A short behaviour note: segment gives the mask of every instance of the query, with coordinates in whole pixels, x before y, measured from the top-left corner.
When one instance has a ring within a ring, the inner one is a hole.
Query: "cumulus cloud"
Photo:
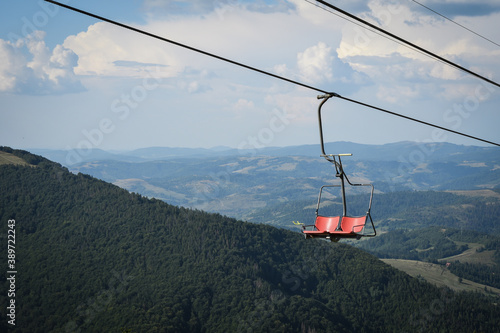
[[[262,12],[248,10],[245,6],[228,6],[222,16],[216,10],[202,17],[198,16],[171,17],[167,20],[163,19],[153,19],[138,28],[195,48],[256,67],[267,69],[272,68],[279,61],[288,60],[288,64],[278,65],[282,71],[289,67],[296,71],[298,44],[302,44],[306,34],[294,34],[297,45],[290,44],[283,37],[290,33],[289,25],[295,24],[294,30],[300,31],[302,25],[306,26],[310,23],[295,14],[279,12],[272,15]],[[188,67],[198,70],[218,68],[224,66],[237,73],[236,68],[191,51],[104,23],[95,23],[82,33],[67,37],[63,45],[77,54],[79,59],[75,72],[79,75],[86,75],[132,77],[140,77],[147,66],[134,66],[130,64],[149,64],[149,67],[161,66],[162,77],[178,77],[185,76]],[[315,74],[310,80],[315,80],[319,72],[316,67],[328,62],[327,55],[322,53],[333,51],[323,43],[302,52],[299,61],[303,74]],[[259,31],[266,31],[265,37]],[[278,27],[275,22],[280,22]]]
[[[489,64],[495,63],[499,55],[497,48],[491,46],[465,30],[429,11],[415,11],[415,4],[403,3],[384,3],[379,0],[373,0],[368,3],[369,10],[360,16],[388,31],[444,58],[489,77],[500,75],[499,71]],[[433,82],[437,85],[452,82],[458,83],[468,76],[459,70],[442,63],[411,48],[388,39],[380,35],[358,26],[347,24],[342,28],[342,39],[337,50],[339,58],[356,70],[369,76],[377,84],[387,86],[401,86],[419,83]],[[468,16],[467,24],[488,31],[488,25],[493,25],[500,18],[499,14],[493,11],[481,17]],[[379,90],[378,97],[384,100],[395,102],[397,98],[388,96],[399,96],[385,88]],[[409,97],[423,97],[406,88],[399,91],[399,95],[403,99]],[[455,5],[460,2],[465,3],[465,1],[451,1]],[[433,4],[429,0],[421,3]],[[483,1],[492,5],[492,1]]]
[[[332,54],[332,48],[327,46],[324,42],[319,42],[317,45],[313,46],[298,54],[297,61],[298,68],[304,79],[311,83],[314,82],[319,83],[332,80],[333,75],[333,70],[332,65],[335,57]]]
[[[28,68],[26,66],[27,62],[23,54],[20,49],[20,45],[11,43],[0,39],[0,91],[15,91],[17,86],[19,86],[29,74]]]
[[[51,51],[46,45],[44,41],[45,33],[41,31],[37,31],[23,39],[13,42],[0,40],[0,91],[14,93],[37,94],[57,94],[83,91],[83,87],[75,75],[73,69],[77,63],[77,56],[70,50],[58,45]]]
[[[67,37],[63,44],[65,48],[71,49],[79,58],[78,65],[75,69],[75,73],[79,75],[113,76],[118,77],[144,77],[149,72],[153,72],[159,77],[173,77],[183,69],[176,57],[166,51],[166,44],[120,28],[100,22],[90,26],[86,31]]]

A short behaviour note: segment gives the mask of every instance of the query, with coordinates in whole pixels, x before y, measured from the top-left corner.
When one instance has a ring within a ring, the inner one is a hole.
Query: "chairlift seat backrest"
[[[328,233],[334,232],[338,225],[340,218],[339,216],[329,217],[321,216],[317,216],[315,224],[315,226],[318,231],[325,232],[330,232]]]
[[[342,218],[341,227],[343,232],[351,232],[358,233],[362,232],[366,222],[367,216],[355,217],[348,217],[346,216]]]
[[[344,216],[341,220],[339,216],[328,217],[322,216],[317,216],[314,227],[320,232],[324,232],[332,234],[339,233],[358,233],[362,232],[366,222],[366,216],[356,217],[352,217]],[[341,223],[341,230],[336,230],[340,219]]]

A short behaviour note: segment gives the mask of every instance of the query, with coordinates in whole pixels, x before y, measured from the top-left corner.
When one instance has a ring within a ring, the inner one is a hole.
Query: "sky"
[[[208,148],[222,146],[247,149],[319,143],[316,91],[271,77],[109,24],[39,0],[3,0],[0,12],[0,145],[21,149],[68,149],[84,154],[94,148],[114,151],[156,146]],[[159,0],[87,1],[63,0],[61,2],[201,50],[323,90],[494,142],[500,142],[500,88],[480,80],[353,23],[311,0],[265,0],[183,1]],[[447,0],[395,1],[389,0],[343,1],[331,3],[392,33],[492,80],[500,82],[500,4],[497,0]],[[348,141],[367,144],[382,144],[400,141],[439,142],[443,141],[467,145],[486,145],[480,142],[428,127],[333,97],[323,106],[324,141]],[[423,4],[473,31],[468,30],[426,9]]]

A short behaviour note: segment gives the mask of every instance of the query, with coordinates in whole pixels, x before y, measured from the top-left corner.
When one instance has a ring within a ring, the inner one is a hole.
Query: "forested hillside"
[[[422,282],[392,268],[368,253],[345,244],[315,240],[307,241],[299,234],[269,226],[247,223],[215,214],[171,206],[159,200],[151,200],[83,174],[72,174],[59,165],[25,152],[2,148],[3,152],[21,158],[31,165],[0,164],[0,219],[2,223],[2,234],[7,234],[9,220],[15,220],[15,255],[17,275],[15,292],[16,316],[15,326],[10,325],[3,315],[0,329],[23,332],[299,332],[494,332],[499,326],[500,310],[493,300],[469,293],[453,293]],[[5,292],[12,286],[3,274],[0,303],[4,309],[12,297]],[[4,242],[3,258],[7,258],[7,248]],[[4,272],[9,270],[5,259]]]

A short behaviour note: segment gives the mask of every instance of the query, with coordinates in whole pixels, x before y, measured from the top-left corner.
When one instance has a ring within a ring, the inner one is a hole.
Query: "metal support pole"
[[[339,164],[340,174],[336,176],[339,177],[341,181],[342,202],[343,208],[343,217],[348,215],[347,214],[346,198],[345,191],[344,174],[340,157],[339,155]],[[340,222],[339,224],[339,229],[340,227]]]

